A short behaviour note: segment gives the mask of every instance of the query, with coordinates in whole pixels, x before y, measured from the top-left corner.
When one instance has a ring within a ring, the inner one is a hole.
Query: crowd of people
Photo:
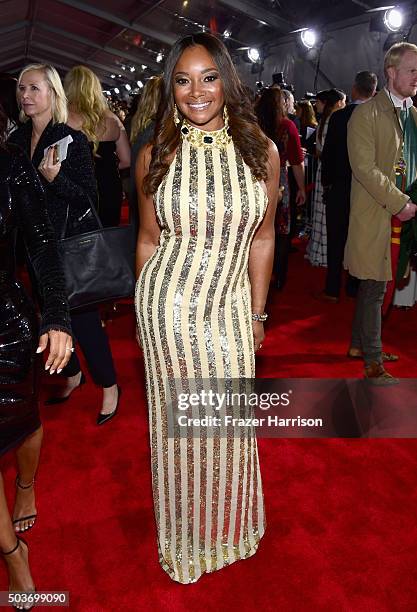
[[[103,425],[117,414],[121,393],[100,306],[94,304],[77,311],[69,308],[58,242],[68,235],[80,235],[97,229],[97,212],[103,227],[119,226],[125,190],[137,230],[135,307],[137,319],[137,339],[144,355],[149,418],[153,491],[160,564],[172,579],[185,584],[255,553],[265,529],[262,487],[255,433],[247,428],[238,445],[201,436],[198,450],[192,441],[169,435],[167,408],[179,387],[189,392],[192,379],[201,391],[204,381],[255,378],[255,353],[262,348],[266,304],[272,272],[279,291],[285,284],[298,207],[306,205],[305,156],[316,157],[315,188],[310,200],[312,225],[306,256],[313,265],[327,266],[326,285],[316,298],[337,304],[343,282],[343,264],[347,270],[346,291],[357,299],[349,356],[364,359],[366,378],[377,385],[398,383],[385,369],[384,362],[398,358],[382,351],[381,312],[387,285],[395,275],[391,254],[403,224],[412,221],[417,207],[406,193],[417,174],[417,114],[411,98],[417,94],[417,47],[404,42],[393,46],[385,57],[386,86],[377,93],[376,75],[362,70],[355,77],[348,106],[346,93],[334,88],[317,93],[315,101],[294,101],[293,92],[273,84],[252,96],[242,84],[225,46],[217,37],[204,33],[179,39],[167,57],[163,75],[149,78],[127,129],[121,117],[110,110],[97,76],[86,66],[73,67],[62,82],[54,66],[39,64],[25,66],[16,80],[3,74],[0,104],[1,195],[0,200],[0,367],[1,453],[16,449],[18,469],[14,510],[10,516],[0,478],[0,543],[10,576],[10,591],[34,591],[26,545],[18,534],[36,526],[35,481],[42,439],[38,400],[40,355],[49,348],[43,371],[60,374],[61,386],[44,401],[50,404],[65,402],[87,380],[76,352],[82,351],[93,381],[104,390],[96,424]],[[39,325],[36,313],[16,275],[14,235],[17,229],[24,241],[26,262],[41,318]],[[69,142],[65,158],[60,158],[57,141]],[[130,180],[123,189],[121,171],[130,168]],[[198,495],[193,487],[198,476]]]

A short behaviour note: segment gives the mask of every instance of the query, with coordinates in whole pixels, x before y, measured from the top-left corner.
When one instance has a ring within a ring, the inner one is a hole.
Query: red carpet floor
[[[417,485],[417,440],[259,440],[268,528],[256,555],[213,574],[205,575],[194,585],[176,585],[158,565],[150,480],[147,417],[143,388],[142,361],[134,340],[134,322],[130,305],[121,305],[117,316],[108,325],[123,394],[119,416],[100,429],[94,423],[101,395],[91,382],[76,393],[66,405],[42,408],[45,431],[44,446],[37,484],[39,518],[34,529],[27,534],[34,578],[39,590],[70,591],[70,611],[165,610],[179,611],[249,610],[385,612],[417,610]],[[348,345],[353,303],[345,299],[338,305],[321,305],[309,295],[322,286],[324,271],[313,269],[303,260],[302,253],[291,254],[289,281],[284,293],[271,295],[266,341],[258,360],[258,375],[273,377],[361,377],[361,363],[347,361],[344,355]],[[392,312],[384,330],[385,348],[401,354],[401,361],[390,369],[394,375],[417,377],[417,309]],[[2,465],[10,498],[13,492],[14,458],[6,457]],[[0,571],[1,589],[7,589],[5,570]]]

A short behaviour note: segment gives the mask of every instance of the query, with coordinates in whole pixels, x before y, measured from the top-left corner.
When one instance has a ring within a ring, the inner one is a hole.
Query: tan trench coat
[[[395,185],[395,165],[401,155],[402,136],[393,106],[386,92],[382,90],[371,100],[358,106],[353,113],[348,125],[348,147],[350,163],[352,168],[351,206],[348,237],[345,248],[344,265],[352,275],[361,279],[384,281],[392,280],[391,259],[391,216],[397,214],[409,200],[408,196],[402,193]],[[410,111],[417,124],[417,110],[412,107]]]

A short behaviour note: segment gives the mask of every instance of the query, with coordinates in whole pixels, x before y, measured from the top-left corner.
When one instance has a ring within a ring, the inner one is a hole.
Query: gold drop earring
[[[174,103],[173,119],[176,126],[178,126],[179,125],[181,121],[178,110],[177,105]]]

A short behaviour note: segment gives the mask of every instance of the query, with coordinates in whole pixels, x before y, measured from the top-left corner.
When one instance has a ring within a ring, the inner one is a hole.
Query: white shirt
[[[401,99],[391,92],[385,87],[384,90],[389,98],[391,98],[396,108],[400,108],[402,110],[406,110],[413,106],[413,102],[410,96],[404,99]]]

